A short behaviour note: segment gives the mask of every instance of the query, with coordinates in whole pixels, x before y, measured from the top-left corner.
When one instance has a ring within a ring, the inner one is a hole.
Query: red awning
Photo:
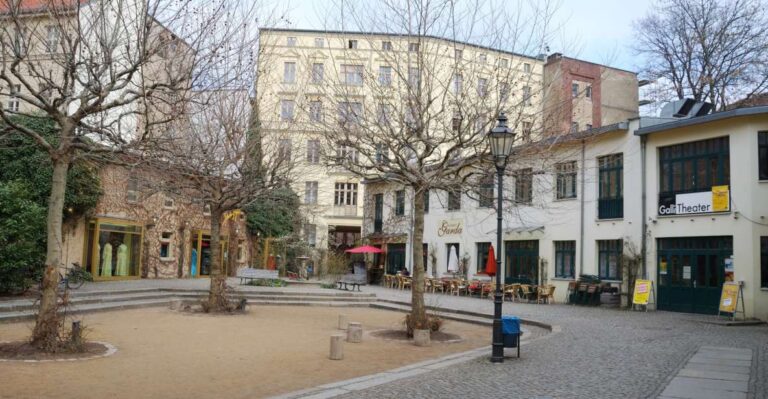
[[[380,249],[369,245],[364,245],[366,246],[362,246],[349,249],[344,252],[349,253],[358,254],[361,253],[382,253],[384,252]]]

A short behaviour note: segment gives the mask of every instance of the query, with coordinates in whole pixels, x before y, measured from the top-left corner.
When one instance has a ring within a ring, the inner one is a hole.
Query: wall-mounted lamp
[[[735,218],[733,219],[738,219],[740,215],[738,211],[735,211],[733,217]]]

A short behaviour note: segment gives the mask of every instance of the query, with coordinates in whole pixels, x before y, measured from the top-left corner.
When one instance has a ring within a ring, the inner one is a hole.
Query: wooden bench
[[[240,278],[240,285],[244,284],[247,280],[257,280],[261,279],[266,280],[272,280],[280,278],[277,270],[257,269],[251,268],[246,268],[238,271],[237,277]]]
[[[365,275],[348,274],[341,278],[337,283],[337,289],[349,290],[348,286],[352,286],[352,291],[354,291],[356,287],[359,292],[360,290],[360,286],[367,284]]]

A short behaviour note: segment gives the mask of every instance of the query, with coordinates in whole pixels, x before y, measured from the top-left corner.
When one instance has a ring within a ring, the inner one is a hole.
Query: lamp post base
[[[490,361],[493,363],[502,363],[504,360],[504,346],[503,341],[501,320],[502,308],[502,295],[501,291],[498,287],[494,295],[494,308],[493,331],[492,354]]]

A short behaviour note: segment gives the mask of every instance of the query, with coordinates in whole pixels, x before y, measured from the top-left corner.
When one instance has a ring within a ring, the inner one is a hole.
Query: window
[[[397,190],[394,194],[395,209],[394,210],[395,216],[405,216],[405,190]]]
[[[336,151],[337,158],[337,162],[342,163],[345,161],[348,161],[354,163],[358,163],[358,150],[348,145],[343,144],[339,144]]]
[[[304,227],[304,236],[305,242],[309,245],[313,247],[316,245],[316,238],[317,226],[314,224],[305,224]]]
[[[322,101],[310,101],[309,106],[309,114],[311,122],[322,122]]]
[[[424,212],[425,214],[429,213],[430,193],[430,191],[429,190],[425,190],[424,193]]]
[[[768,180],[768,131],[764,132],[758,132],[758,147],[759,169],[759,180]]]
[[[391,51],[392,49],[392,42],[390,41],[382,41],[382,50],[385,51]]]
[[[318,196],[318,181],[306,181],[305,184],[305,193],[304,204],[317,204]]]
[[[18,112],[20,107],[20,103],[18,95],[20,91],[20,84],[11,84],[10,87],[9,100],[8,98],[7,110],[13,112]]]
[[[285,62],[284,65],[284,78],[283,82],[286,83],[295,83],[296,77],[296,63],[294,62]]]
[[[171,259],[172,257],[171,245],[173,233],[171,232],[162,232],[159,242],[160,242],[160,250],[159,257],[162,259]]]
[[[477,254],[477,273],[486,273],[486,265],[488,261],[488,257],[491,244],[490,242],[476,242]]]
[[[531,90],[530,86],[524,86],[523,89],[523,101],[525,105],[532,105],[532,99]]]
[[[391,123],[391,118],[393,111],[393,106],[389,104],[383,104],[383,103],[379,105],[378,112],[378,117],[377,119],[379,124],[383,126],[389,126]]]
[[[576,189],[577,181],[577,170],[576,161],[570,161],[557,164],[556,167],[556,177],[557,199],[562,199],[577,198],[577,193]]]
[[[478,206],[486,208],[492,208],[494,200],[494,176],[491,174],[481,177],[479,182],[478,195]]]
[[[349,125],[347,124],[355,125],[359,124],[362,117],[362,103],[356,102],[341,102],[338,104],[339,118],[339,123],[343,125]]]
[[[478,62],[485,64],[487,61],[487,54],[483,53],[480,53],[478,56]]]
[[[167,197],[163,199],[163,207],[168,209],[172,209],[175,208],[175,201],[173,198],[169,198]]]
[[[621,258],[623,250],[623,240],[619,239],[620,240],[598,240],[598,275],[601,280],[621,280]]]
[[[383,194],[374,194],[374,233],[381,233],[383,226]]]
[[[447,210],[450,211],[461,210],[461,194],[460,190],[452,190],[448,192]]]
[[[348,40],[348,48],[351,49],[357,49],[358,47],[358,41],[356,40]]]
[[[505,102],[508,100],[510,92],[509,85],[507,82],[501,82],[499,85],[499,97],[501,102]]]
[[[340,68],[341,81],[347,85],[358,86],[362,86],[363,82],[363,72],[364,70],[362,65],[349,65],[343,64]]]
[[[324,78],[324,64],[320,63],[313,63],[312,68],[311,82],[315,84],[318,84],[323,82]]]
[[[417,68],[413,67],[409,68],[408,76],[408,80],[409,84],[412,88],[417,88],[420,84],[420,70]]]
[[[453,93],[457,95],[461,93],[463,84],[463,76],[457,73],[453,75],[452,85]]]
[[[486,78],[479,78],[478,81],[477,88],[477,92],[478,96],[482,97],[486,97],[487,95],[487,83],[488,83]]]
[[[137,202],[139,199],[138,178],[135,174],[131,174],[128,178],[127,184],[126,195],[126,202]]]
[[[527,63],[524,63],[523,65],[525,74],[526,73],[530,73],[531,71],[531,64]]]
[[[377,143],[375,150],[375,164],[385,165],[389,163],[388,154],[389,151],[387,145],[383,143]]]
[[[555,249],[555,276],[561,278],[573,278],[575,275],[575,241],[554,241]]]
[[[760,256],[761,284],[761,288],[768,288],[768,236],[764,236],[760,238]]]
[[[623,170],[623,158],[622,154],[614,154],[598,158],[598,183],[599,187],[598,210],[598,219],[623,218],[623,192],[622,188]]]
[[[314,42],[315,47],[321,48],[324,47],[324,39],[322,38],[316,38],[315,37]]]
[[[523,137],[522,137],[524,142],[529,142],[531,141],[532,129],[532,123],[530,122],[524,122],[526,121],[522,122],[523,127],[522,131]]]
[[[455,111],[452,118],[452,130],[456,132],[460,130],[462,119],[461,113],[459,111]]]
[[[459,49],[455,49],[454,52],[454,58],[457,60],[461,60],[463,57],[463,50]]]
[[[295,47],[297,42],[297,41],[296,37],[287,37],[287,46],[290,47]]]
[[[58,26],[50,25],[46,27],[47,32],[46,33],[46,41],[45,45],[47,53],[53,53],[57,51],[59,44],[61,32]]]
[[[579,84],[577,83],[572,83],[572,96],[573,98],[577,98],[579,93]]]
[[[514,174],[515,180],[515,202],[523,204],[530,204],[532,201],[532,169],[530,168],[518,169]]]
[[[335,183],[334,200],[334,206],[357,206],[358,183],[339,183]]]
[[[286,161],[290,161],[292,157],[292,144],[290,139],[280,139],[278,142],[278,156],[281,160]]]
[[[409,43],[409,52],[418,52],[419,50],[419,43]]]
[[[677,194],[684,193],[711,191],[712,186],[730,185],[729,137],[722,137],[712,139],[685,143],[659,148],[660,175],[659,179],[660,185],[659,200],[660,204],[664,198]]]
[[[388,66],[379,66],[379,74],[378,79],[381,86],[389,87],[392,83],[392,67]]]
[[[585,97],[587,98],[591,98],[592,96],[592,87],[591,85],[587,85],[585,89]]]
[[[457,258],[461,255],[460,248],[460,244],[458,243],[449,243],[447,244],[446,245],[446,265],[450,268],[449,262],[450,262],[452,252],[459,262],[458,268],[459,267],[461,267],[461,261]],[[453,272],[454,271],[449,270],[449,272]],[[458,270],[454,272],[461,272]]]
[[[320,157],[320,141],[316,139],[307,140],[307,162],[313,164],[319,163]]]
[[[211,205],[209,204],[204,204],[203,209],[203,215],[208,216],[212,215],[211,214]]]
[[[499,60],[499,66],[503,68],[507,68],[509,63],[508,59],[502,58],[500,59]]]
[[[281,100],[281,121],[292,121],[294,118],[295,101],[291,100]]]

